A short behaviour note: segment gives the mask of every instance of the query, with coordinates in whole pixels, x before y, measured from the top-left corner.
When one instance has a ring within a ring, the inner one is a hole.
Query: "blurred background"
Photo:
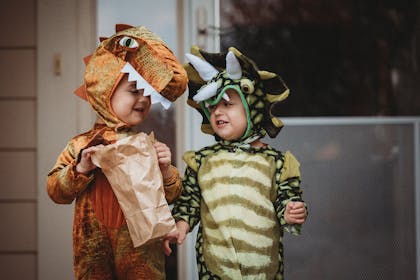
[[[309,207],[309,216],[301,235],[296,237],[285,234],[285,278],[294,280],[307,279],[414,279],[420,280],[420,97],[419,60],[419,0],[382,1],[372,0],[253,0],[154,0],[3,0],[0,12],[0,122],[3,133],[0,139],[0,269],[3,279],[73,279],[72,262],[72,227],[73,205],[57,205],[50,200],[45,192],[46,175],[70,138],[91,128],[95,118],[89,106],[72,93],[83,81],[84,66],[82,58],[92,52],[98,44],[98,37],[113,35],[116,23],[144,25],[163,38],[182,63],[191,45],[195,44],[209,51],[225,51],[229,46],[234,46],[253,59],[262,70],[269,70],[281,75],[291,90],[290,98],[273,109],[286,125],[278,137],[264,140],[280,150],[291,150],[301,162],[303,196]],[[139,131],[154,132],[158,139],[169,144],[173,152],[173,161],[183,173],[184,167],[180,156],[187,150],[196,149],[212,143],[213,139],[199,132],[201,117],[186,106],[185,97],[180,99],[167,112],[155,105],[147,122],[138,127]],[[167,260],[168,279],[197,279],[195,263],[194,235]]]

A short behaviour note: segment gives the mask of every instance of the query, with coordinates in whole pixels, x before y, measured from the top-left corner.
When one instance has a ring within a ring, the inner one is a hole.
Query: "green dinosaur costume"
[[[117,118],[110,105],[111,98],[121,78],[128,73],[128,81],[136,81],[137,89],[144,89],[144,95],[150,95],[152,103],[160,102],[165,108],[187,89],[187,76],[182,66],[161,39],[143,27],[133,27],[125,25],[117,25],[117,32],[109,38],[102,38],[101,43],[92,56],[86,59],[85,83],[75,93],[88,101],[98,115],[98,121],[90,131],[72,138],[58,158],[55,165],[48,175],[47,184],[48,194],[55,203],[70,204],[75,200],[73,235],[74,268],[77,279],[165,279],[164,255],[161,248],[161,241],[153,240],[140,247],[134,247],[129,233],[124,215],[107,179],[98,167],[88,176],[78,173],[76,169],[82,150],[93,145],[114,143],[118,140],[136,133],[132,128]],[[182,187],[177,168],[172,167],[172,176],[164,181],[165,196],[169,204],[180,194]]]
[[[283,252],[282,241],[284,228],[294,234],[300,234],[300,225],[286,225],[283,215],[288,201],[302,201],[300,185],[299,163],[290,152],[280,152],[267,145],[258,148],[252,147],[251,143],[267,134],[274,138],[284,124],[270,113],[273,104],[281,101],[288,96],[289,90],[277,74],[259,70],[253,62],[234,48],[230,48],[228,53],[211,54],[193,47],[191,55],[186,55],[191,64],[185,66],[188,74],[190,93],[188,103],[199,111],[203,115],[202,132],[214,134],[209,122],[210,114],[207,107],[218,103],[225,95],[227,89],[234,89],[240,96],[245,109],[248,124],[244,136],[234,141],[227,141],[220,139],[215,134],[218,143],[195,152],[189,151],[183,156],[187,166],[183,182],[184,189],[173,210],[175,220],[184,219],[189,225],[191,230],[200,222],[196,246],[198,270],[200,279],[283,279]]]

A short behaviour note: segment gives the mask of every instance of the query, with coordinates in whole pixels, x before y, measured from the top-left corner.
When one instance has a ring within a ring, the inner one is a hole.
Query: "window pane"
[[[415,193],[414,148],[414,124],[355,124],[353,125],[287,125],[277,139],[266,139],[268,143],[281,150],[290,149],[296,156],[301,164],[303,197],[308,204],[309,215],[300,236],[285,235],[285,279],[329,279],[333,280],[374,279],[388,280],[401,279],[416,279]]]
[[[362,116],[385,115],[420,115],[420,82],[418,78],[418,58],[416,54],[419,48],[416,44],[416,20],[418,12],[418,0],[393,1],[319,0],[267,0],[263,1],[228,0],[220,1],[221,13],[221,51],[233,45],[253,59],[262,70],[270,70],[281,75],[291,89],[291,95],[284,104],[279,105],[276,109],[281,116]]]

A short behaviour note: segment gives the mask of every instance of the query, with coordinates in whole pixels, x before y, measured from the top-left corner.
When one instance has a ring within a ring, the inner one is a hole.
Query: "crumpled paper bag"
[[[149,136],[143,132],[138,134],[121,139],[115,143],[103,147],[92,155],[92,161],[96,166],[100,167],[107,178],[115,194],[123,212],[127,223],[129,232],[135,248],[152,239],[159,238],[176,229],[175,223],[166,200],[163,187],[163,178],[158,163],[157,155],[153,145],[154,139],[153,133]]]

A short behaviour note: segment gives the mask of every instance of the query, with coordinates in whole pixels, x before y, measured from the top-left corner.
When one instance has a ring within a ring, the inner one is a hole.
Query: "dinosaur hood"
[[[235,48],[230,46],[228,52],[216,53],[209,53],[197,47],[193,46],[190,53],[185,56],[190,63],[184,66],[188,74],[189,82],[189,89],[188,104],[194,108],[202,115],[203,119],[201,129],[204,133],[211,134],[216,136],[209,122],[210,116],[208,105],[215,105],[223,98],[227,99],[226,90],[230,88],[235,90],[240,96],[246,112],[248,125],[246,130],[240,141],[254,137],[262,137],[267,134],[273,138],[278,134],[283,126],[282,122],[272,114],[272,108],[274,104],[282,101],[287,98],[289,94],[289,90],[279,75],[271,72],[259,70],[255,63]]]
[[[119,24],[116,28],[116,33],[108,38],[100,38],[101,42],[92,55],[85,59],[86,67],[84,79],[85,83],[74,92],[78,95],[89,102],[98,115],[109,127],[118,128],[126,125],[116,117],[111,107],[111,97],[124,74],[128,74],[128,81],[136,81],[138,89],[144,89],[144,95],[151,97],[152,104],[159,103],[166,109],[180,96],[186,91],[188,79],[185,71],[172,52],[159,37],[142,26],[136,27]]]

